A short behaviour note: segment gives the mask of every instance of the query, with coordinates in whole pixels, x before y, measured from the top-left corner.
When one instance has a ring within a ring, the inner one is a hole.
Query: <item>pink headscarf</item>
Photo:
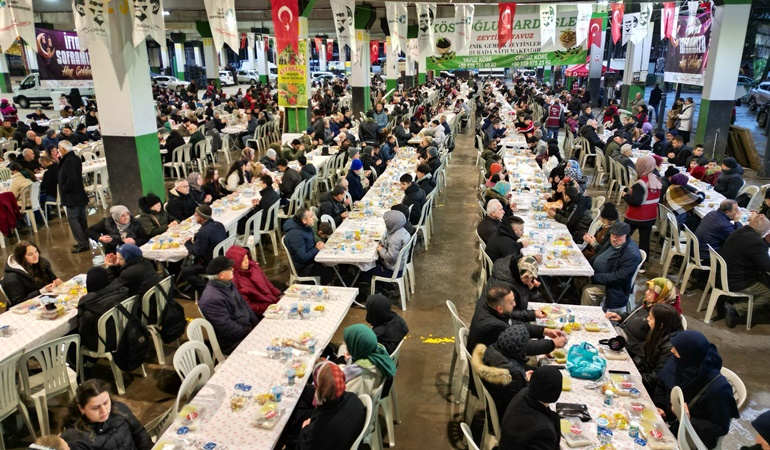
[[[660,190],[662,187],[660,180],[653,172],[656,166],[655,160],[650,156],[645,156],[638,159],[635,165],[639,178],[647,176],[647,184],[650,189],[655,190]]]

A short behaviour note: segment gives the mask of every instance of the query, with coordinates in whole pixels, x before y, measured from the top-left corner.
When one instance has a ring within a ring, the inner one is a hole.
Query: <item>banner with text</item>
[[[34,30],[34,17],[32,5],[32,0],[4,0],[0,6],[0,46],[5,53],[15,42],[17,38],[21,37],[26,43],[34,48],[33,43],[35,35]]]
[[[577,10],[560,14],[555,20],[555,42],[543,46],[541,42],[540,13],[519,13],[515,14],[511,41],[501,48],[498,48],[498,16],[483,16],[475,17],[472,27],[471,43],[467,48],[457,51],[455,44],[455,24],[453,18],[436,19],[434,25],[437,55],[427,59],[427,70],[477,69],[488,68],[514,68],[580,64],[585,63],[588,53],[584,45],[576,41]]]
[[[135,47],[143,43],[146,37],[150,37],[158,43],[164,51],[166,51],[165,22],[163,12],[162,0],[148,2],[143,0],[135,0],[131,3],[133,10],[134,23],[133,32],[133,43]]]
[[[279,53],[277,66],[278,74],[278,102],[279,106],[296,108],[307,108],[308,102],[307,81],[307,62],[305,58],[307,47],[307,39],[298,39],[298,53],[294,53],[290,45],[288,45]]]
[[[227,44],[236,54],[239,50],[239,34],[237,28],[237,23],[234,0],[204,0],[204,3],[214,42],[217,52],[222,51],[223,44]]]
[[[710,8],[702,12],[697,12],[697,3],[693,2],[696,8],[690,9],[684,14],[675,18],[672,37],[669,41],[665,67],[664,81],[669,82],[703,86],[708,55],[710,40],[712,17],[712,13]]]
[[[37,61],[39,70],[41,87],[58,88],[66,84],[67,87],[93,87],[92,74],[89,56],[87,52],[81,50],[79,38],[77,33],[39,28],[35,28],[37,48]]]

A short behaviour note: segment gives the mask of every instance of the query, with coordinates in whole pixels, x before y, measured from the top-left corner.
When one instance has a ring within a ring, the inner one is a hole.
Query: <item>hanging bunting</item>
[[[287,47],[296,55],[298,52],[299,17],[298,10],[298,3],[294,0],[273,0],[272,16],[275,26],[276,51],[280,56]]]
[[[593,18],[590,20],[589,31],[589,35],[588,40],[589,52],[591,46],[602,47],[602,38],[604,34],[603,25],[603,18]]]
[[[327,39],[326,44],[326,58],[327,62],[332,60],[333,54],[333,39]]]
[[[555,6],[547,5],[541,5],[540,8],[541,41],[541,46],[546,47],[546,43],[555,44],[555,35],[556,13]]]
[[[340,52],[342,54],[346,45],[350,48],[352,62],[355,64],[359,61],[356,49],[355,40],[354,20],[355,0],[330,0],[331,4]]]
[[[622,44],[626,45],[629,40],[633,38],[634,35],[638,34],[638,30],[640,29],[639,22],[639,13],[633,13],[629,14],[623,14],[623,25]]]
[[[234,52],[238,53],[239,49],[239,37],[236,18],[234,0],[204,0],[207,17],[210,25],[215,48],[217,52],[221,51],[224,44],[227,44]],[[275,10],[279,9],[279,17],[283,17],[284,21],[288,18],[287,24],[295,19],[287,16],[289,2],[280,0],[273,3],[273,19],[276,20]],[[293,10],[297,9],[296,3]],[[276,26],[276,29],[281,27]]]
[[[593,5],[589,4],[581,3],[577,5],[578,13],[575,31],[577,44],[582,44],[587,38],[589,34],[589,27],[593,10]]]
[[[611,6],[611,30],[613,43],[616,44],[621,38],[621,25],[623,21],[624,9],[624,3],[612,3]]]
[[[675,2],[665,2],[662,14],[662,31],[661,36],[664,38],[671,38],[673,33],[673,28],[676,21],[676,6]]]
[[[111,53],[111,46],[109,14],[107,8],[107,0],[88,0],[88,4],[83,0],[73,0],[73,5],[75,24],[82,49],[90,49],[99,42],[106,46],[107,50]]]
[[[407,41],[408,11],[406,2],[385,2],[387,19],[392,45],[392,50],[396,55],[402,51],[406,52],[407,48],[406,39]]]
[[[498,10],[499,14],[498,23],[498,48],[501,48],[507,44],[512,38],[513,19],[515,15],[516,5],[515,3],[498,3]]]
[[[417,3],[416,5],[418,18],[418,26],[419,30],[418,38],[420,55],[425,56],[433,56],[435,52],[434,37],[434,29],[433,25],[436,15],[436,5],[434,4]]]
[[[372,40],[369,45],[370,49],[370,61],[372,65],[376,63],[378,61],[379,57],[379,41]]]
[[[5,53],[15,43],[17,38],[21,37],[32,49],[37,50],[37,46],[34,45],[35,37],[34,18],[32,0],[17,0],[13,1],[2,2],[2,7],[0,7],[0,46]]]
[[[475,5],[459,5],[455,6],[455,17],[456,47],[456,53],[468,48],[469,48],[471,42],[472,30],[472,26],[475,9]]]

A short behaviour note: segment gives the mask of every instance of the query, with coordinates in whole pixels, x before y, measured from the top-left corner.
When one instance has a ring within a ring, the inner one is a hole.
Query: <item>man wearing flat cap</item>
[[[223,353],[230,354],[260,321],[243,299],[233,283],[233,261],[224,256],[219,256],[211,260],[206,269],[206,274],[211,278],[199,300],[198,305],[205,319],[211,322]]]

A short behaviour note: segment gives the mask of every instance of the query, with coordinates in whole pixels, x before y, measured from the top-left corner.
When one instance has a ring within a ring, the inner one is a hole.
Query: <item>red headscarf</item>
[[[278,289],[273,286],[259,266],[257,262],[251,259],[248,249],[238,246],[234,246],[227,250],[225,256],[234,262],[234,275],[233,282],[238,291],[254,312],[261,317],[268,306],[275,303],[280,299],[281,293]],[[244,257],[248,257],[249,261],[249,266],[247,270],[242,270],[241,265]]]

